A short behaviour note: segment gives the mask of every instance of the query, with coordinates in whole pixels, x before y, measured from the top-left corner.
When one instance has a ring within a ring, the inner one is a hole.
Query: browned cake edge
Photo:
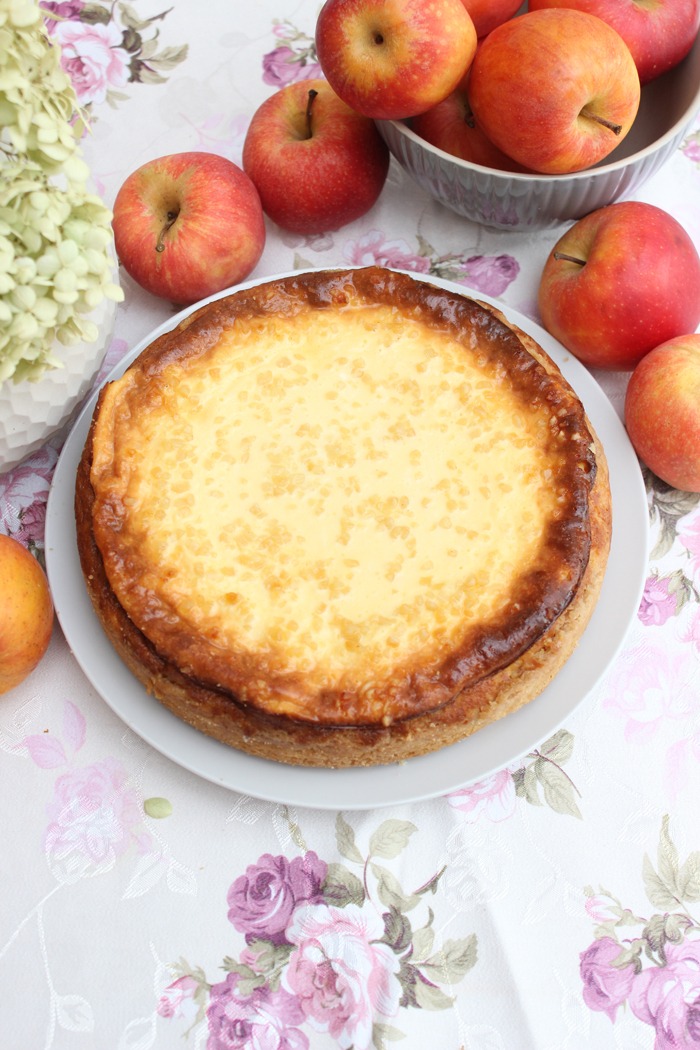
[[[353,270],[315,271],[275,279],[210,303],[147,347],[129,367],[130,380],[121,412],[137,418],[151,410],[162,371],[177,361],[184,367],[217,346],[222,336],[238,323],[261,315],[292,316],[310,308],[318,312],[354,305],[387,305],[477,350],[484,369],[507,374],[511,389],[536,411],[546,412],[555,466],[550,484],[556,489],[559,513],[550,520],[528,569],[521,572],[510,601],[482,623],[471,623],[451,652],[436,652],[428,662],[409,654],[368,690],[348,682],[331,685],[305,695],[304,681],[284,670],[280,673],[268,649],[241,653],[221,646],[194,630],[167,595],[149,582],[154,569],[144,548],[128,527],[128,508],[109,481],[103,487],[93,471],[95,498],[92,527],[109,582],[135,624],[143,630],[157,652],[198,683],[275,715],[279,713],[279,698],[291,690],[304,698],[305,719],[314,726],[386,724],[438,709],[468,682],[473,684],[507,666],[541,637],[569,604],[584,574],[590,551],[588,504],[596,469],[590,433],[580,401],[551,362],[528,351],[525,341],[498,313],[465,296],[383,267],[370,267]]]
[[[76,517],[79,553],[90,597],[106,632],[124,662],[151,694],[183,721],[226,744],[256,756],[294,765],[329,767],[363,766],[392,763],[439,749],[460,740],[527,703],[540,694],[572,654],[598,601],[610,544],[612,517],[607,465],[602,448],[588,422],[593,439],[596,469],[588,503],[590,534],[590,558],[571,601],[540,638],[512,663],[467,687],[440,708],[384,726],[319,726],[272,715],[237,702],[232,696],[192,680],[164,660],[124,612],[110,588],[92,532],[92,506],[94,497],[90,477],[94,421],[78,469],[76,485]],[[531,337],[509,324],[500,312],[482,304],[518,334],[529,350],[548,370],[559,371]],[[99,413],[99,400],[93,418]]]

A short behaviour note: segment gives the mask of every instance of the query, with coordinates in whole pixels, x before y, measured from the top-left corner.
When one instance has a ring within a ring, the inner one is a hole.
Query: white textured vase
[[[96,342],[80,342],[70,346],[61,346],[57,353],[64,367],[47,370],[39,380],[14,383],[10,380],[0,385],[0,474],[7,472],[62,430],[67,430],[88,394],[97,376],[110,342],[114,326],[116,303],[106,298],[89,317],[100,329]]]

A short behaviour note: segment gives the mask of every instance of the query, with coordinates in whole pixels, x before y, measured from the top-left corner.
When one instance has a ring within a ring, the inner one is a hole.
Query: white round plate
[[[46,563],[58,619],[77,661],[96,690],[123,721],[146,742],[184,768],[212,782],[259,799],[319,809],[361,810],[428,799],[454,791],[501,769],[527,753],[558,729],[590,692],[613,661],[638,610],[648,567],[648,513],[646,495],[637,459],[619,417],[591,374],[542,328],[501,303],[479,294],[478,299],[492,302],[550,353],[579,395],[605,449],[609,463],[613,505],[613,532],[611,552],[599,602],[578,647],[558,676],[535,701],[463,741],[435,753],[390,766],[332,770],[289,766],[240,753],[186,725],[149,694],[118,657],[94,612],[85,587],[77,551],[74,512],[74,483],[97,395],[86,404],[66,442],[56,469],[48,501],[46,525]],[[109,378],[119,375],[142,349],[196,308],[185,309],[149,334],[125,357]],[[431,283],[468,295],[469,289],[431,277]],[[269,277],[221,293],[213,299],[273,278]]]

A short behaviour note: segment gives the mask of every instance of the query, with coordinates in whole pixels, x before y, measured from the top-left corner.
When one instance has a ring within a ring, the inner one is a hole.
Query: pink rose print
[[[211,997],[207,1012],[209,1036],[206,1046],[208,1050],[307,1050],[309,1044],[306,1035],[296,1026],[304,1022],[304,1015],[297,1000],[282,988],[274,991],[267,987],[257,988],[247,995],[241,993],[238,987],[239,975],[230,972],[224,981],[213,985],[210,992]]]
[[[427,274],[430,270],[430,260],[413,252],[404,240],[387,241],[381,230],[371,229],[358,240],[346,242],[343,255],[350,264],[360,266],[377,265]]]
[[[689,625],[684,635],[684,639],[692,644],[699,655],[700,653],[700,610],[694,612]]]
[[[21,516],[20,528],[14,537],[28,547],[33,545],[38,546],[43,544],[47,505],[44,499],[39,498],[24,510]]]
[[[666,946],[666,965],[644,970],[636,979],[629,998],[630,1008],[639,1019],[654,1027],[656,1036],[653,1050],[675,1050],[700,1046],[700,942],[689,940],[678,945],[670,944]]]
[[[612,964],[621,953],[621,946],[611,937],[604,937],[595,941],[580,957],[580,972],[583,983],[583,997],[586,1004],[590,1009],[603,1012],[614,1022],[618,1007],[623,1004],[629,995],[635,978],[634,966],[617,967]]]
[[[53,0],[44,0],[39,6],[45,14],[45,23],[47,28],[50,33],[54,30],[57,24],[61,21],[79,18],[80,13],[85,5],[83,0],[63,0],[63,2],[53,2]],[[55,15],[59,21],[55,18],[51,18],[51,15]]]
[[[500,822],[512,816],[516,806],[516,794],[514,782],[510,770],[504,769],[448,796],[448,802],[455,809],[463,813],[468,823],[475,823],[482,816],[493,822]]]
[[[646,646],[639,646],[625,654],[624,660],[619,660],[616,666],[616,672],[608,682],[604,708],[621,716],[625,721],[624,736],[629,742],[642,743],[652,739],[660,726],[667,721],[687,718],[692,709],[694,701],[687,686],[682,684],[692,681],[692,676],[683,670],[688,658],[687,654],[677,651],[671,652]]]
[[[112,23],[107,24],[66,21],[57,23],[54,34],[61,47],[61,64],[70,78],[81,105],[104,102],[109,88],[124,87],[128,78],[128,55],[122,48],[122,31]]]
[[[325,905],[307,905],[297,909],[287,933],[288,939],[297,947],[290,957],[283,979],[286,986],[298,999],[311,1026],[321,1032],[328,1032],[335,1044],[344,1050],[368,1050],[372,1045],[372,1028],[376,1014],[391,1018],[398,1013],[401,989],[397,976],[400,966],[397,956],[385,943],[379,943],[384,931],[382,921],[375,911],[349,904],[342,909]]]
[[[188,1031],[200,1025],[198,1047],[205,1038],[207,1050],[308,1050],[311,1030],[326,1035],[322,1043],[340,1050],[372,1050],[385,1021],[395,1040],[403,1036],[393,1021],[401,1009],[449,1010],[453,1000],[439,985],[459,982],[478,960],[476,935],[448,939],[442,948],[434,944],[433,909],[422,896],[434,893],[445,867],[408,896],[398,880],[374,859],[395,860],[417,829],[411,822],[392,818],[382,821],[369,836],[369,851],[362,853],[352,828],[339,813],[336,820],[336,842],[340,859],[326,865],[312,850],[293,859],[265,854],[231,885],[227,898],[229,919],[245,939],[245,948],[224,960],[225,980],[210,985],[201,967],[191,967],[183,957],[171,969],[171,983],[162,991],[156,1012],[162,1017],[182,1016],[197,1006],[197,1014]],[[387,893],[398,903],[386,904]]]
[[[191,1021],[196,1017],[198,1010],[194,997],[199,988],[199,983],[192,975],[187,974],[172,982],[164,991],[157,1006],[157,1013],[161,1016],[167,1018],[181,1018]]]
[[[108,757],[90,765],[71,769],[56,779],[53,798],[48,807],[49,823],[45,837],[45,851],[50,868],[61,881],[67,882],[83,876],[94,876],[110,869],[117,858],[133,844],[144,848],[147,836],[142,827],[141,812],[136,795],[128,786],[128,774],[116,758]]]
[[[585,909],[590,918],[596,922],[601,923],[609,921],[615,917],[615,912],[609,899],[603,896],[592,896],[586,900]]]
[[[604,934],[580,955],[580,971],[584,986],[583,997],[588,1008],[606,1013],[614,1024],[618,1006],[626,1004],[637,1019],[654,1029],[654,1050],[689,1050],[700,1047],[700,926],[691,911],[698,899],[697,887],[692,878],[697,874],[698,855],[695,851],[683,860],[670,834],[670,818],[667,814],[662,817],[656,868],[648,853],[644,857],[642,871],[647,897],[654,910],[651,915],[641,916],[625,907],[608,891],[600,887],[595,895],[592,886],[586,889],[594,919],[604,916]]]
[[[23,742],[31,759],[41,768],[49,769],[67,765],[69,761],[85,743],[86,725],[84,716],[77,706],[70,701],[66,701],[63,706],[63,716],[61,732],[57,734],[47,733],[37,733],[25,737]]]
[[[668,749],[665,761],[665,781],[670,797],[674,799],[684,790],[690,786],[695,787],[698,767],[700,769],[700,733],[693,733],[692,735],[684,736]]]
[[[669,580],[653,575],[646,580],[644,592],[638,613],[639,620],[647,626],[661,626],[676,613],[677,600],[675,595],[669,593]]]
[[[285,931],[295,908],[301,903],[321,901],[321,888],[327,873],[327,865],[310,850],[302,858],[296,857],[290,861],[283,856],[263,855],[255,865],[248,866],[246,873],[235,880],[228,893],[228,920],[248,939],[263,938],[278,944],[284,943],[286,939]]]
[[[306,80],[319,78],[323,76],[320,66],[316,63],[305,63],[300,61],[298,55],[288,46],[282,45],[263,56],[263,83],[279,88],[300,80]]]
[[[437,256],[427,244],[423,246],[425,255],[412,252],[408,244],[402,240],[387,241],[381,230],[371,229],[357,239],[346,242],[343,255],[349,263],[356,266],[376,265],[405,270],[420,274],[429,274],[471,287],[487,295],[500,296],[517,276],[520,268],[516,259],[509,255],[489,256],[471,256],[465,259],[462,255]]]
[[[696,699],[692,686],[696,655],[691,647],[660,648],[640,645],[625,653],[618,662],[607,685],[603,708],[623,718],[625,739],[630,743],[644,745],[663,736],[667,741],[662,769],[666,788],[671,798],[690,786],[694,773],[692,762],[697,760],[697,747],[693,742],[697,735],[694,719]],[[689,630],[695,629],[691,620]]]
[[[472,256],[458,266],[464,276],[456,275],[457,280],[487,295],[498,297],[503,293],[518,274],[520,269],[519,265],[513,257],[508,255],[497,256]]]
[[[5,475],[0,475],[0,520],[3,530],[28,546],[43,546],[46,501],[54,468],[58,457],[56,450],[49,446],[45,446]]]
[[[685,546],[689,556],[691,567],[691,572],[696,583],[700,583],[700,516],[695,515],[686,525],[679,530],[678,537],[682,545]]]
[[[693,135],[683,144],[682,149],[683,154],[690,160],[696,163],[700,164],[700,135]]]
[[[317,61],[314,39],[298,31],[291,23],[285,21],[276,23],[272,32],[282,42],[270,52],[263,56],[263,82],[277,88],[283,87],[293,82],[323,77],[322,71]]]

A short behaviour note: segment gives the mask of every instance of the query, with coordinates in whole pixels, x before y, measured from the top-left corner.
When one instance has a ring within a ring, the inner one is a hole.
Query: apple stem
[[[555,260],[562,260],[571,262],[579,265],[584,266],[587,261],[561,252],[556,251],[552,253]]]
[[[582,117],[593,120],[612,131],[615,135],[619,135],[622,130],[622,125],[613,123],[605,118],[594,113],[585,108],[578,114]]]
[[[156,245],[156,252],[162,252],[165,248],[164,237],[175,222],[180,212],[174,211],[168,211],[166,216],[167,221],[160,231]]]
[[[312,127],[311,120],[313,103],[319,92],[313,88],[308,91],[308,100],[306,110],[306,119],[308,138],[312,138]]]

